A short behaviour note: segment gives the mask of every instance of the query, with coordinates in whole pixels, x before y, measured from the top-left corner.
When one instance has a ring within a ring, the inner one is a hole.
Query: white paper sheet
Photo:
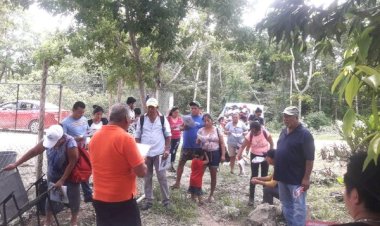
[[[195,123],[191,116],[187,115],[185,116],[182,117],[182,118],[185,125],[189,127],[194,127],[195,125]]]
[[[146,157],[148,152],[149,151],[151,146],[146,144],[137,143],[137,146],[140,152],[143,157]]]
[[[260,163],[266,160],[264,159],[266,158],[257,156],[256,157],[252,159],[252,163]]]
[[[171,164],[170,160],[171,158],[171,154],[169,154],[167,158],[164,161],[163,159],[163,155],[160,155],[159,158],[159,171],[164,170],[166,170],[170,168]]]
[[[68,204],[69,202],[67,194],[67,186],[61,186],[61,188],[59,189],[54,189],[56,188],[51,189],[49,194],[52,201],[64,203]],[[54,185],[54,184],[50,182],[49,184],[49,188]]]

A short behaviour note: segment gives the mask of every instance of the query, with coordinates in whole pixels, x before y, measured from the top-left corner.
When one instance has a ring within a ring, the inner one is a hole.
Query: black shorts
[[[196,150],[201,150],[201,148],[182,148],[181,152],[181,156],[180,161],[186,162],[187,160],[191,160],[193,159],[193,155]]]
[[[104,202],[96,200],[93,200],[93,205],[95,209],[96,215],[96,225],[99,226],[110,226],[108,225],[117,226],[141,226],[141,221],[139,209],[135,199],[131,199],[131,200],[119,202]]]
[[[202,188],[199,187],[189,186],[188,191],[190,194],[198,195],[199,196],[203,195]]]

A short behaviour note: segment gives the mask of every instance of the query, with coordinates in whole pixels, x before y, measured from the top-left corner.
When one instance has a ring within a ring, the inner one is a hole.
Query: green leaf
[[[351,108],[349,109],[348,109],[343,118],[343,132],[345,137],[349,137],[351,136],[352,128],[356,118],[356,115],[353,109]]]
[[[355,67],[357,68],[357,69],[367,74],[368,75],[373,75],[380,76],[380,72],[376,70],[376,69],[366,65],[359,65]]]
[[[380,132],[378,132],[378,133],[370,142],[369,147],[369,151],[372,151],[375,155],[379,155],[380,153]]]
[[[342,176],[338,176],[340,177],[337,177],[337,182],[341,185],[345,184],[344,183],[344,178]]]
[[[371,108],[374,121],[373,124],[375,125],[373,125],[375,129],[378,128],[379,122],[379,113],[377,107],[377,95],[374,93],[372,97],[371,104]]]
[[[352,107],[352,103],[354,98],[357,94],[359,90],[361,82],[360,81],[356,76],[352,76],[350,80],[345,89],[345,99],[347,103],[350,107]]]
[[[361,60],[361,61],[365,62],[368,55],[368,51],[370,46],[372,42],[372,37],[370,37],[369,33],[372,32],[375,27],[373,26],[366,28],[362,33],[357,43],[359,48],[359,56]]]
[[[331,92],[334,93],[337,86],[341,81],[344,77],[345,75],[344,76],[344,71],[342,70],[337,77],[334,82],[331,88]]]
[[[365,77],[362,79],[364,83],[365,82],[368,85],[375,90],[377,90],[380,86],[380,75],[370,75],[372,76]]]
[[[359,71],[364,72],[367,76],[362,78],[362,80],[376,91],[379,88],[380,84],[380,71],[376,70],[376,69],[369,66],[364,65],[360,65],[356,67]]]
[[[374,161],[377,166],[377,159],[380,153],[380,132],[378,132],[378,133],[370,142],[367,157],[363,165],[363,170],[365,170],[365,169],[372,160],[374,160]]]

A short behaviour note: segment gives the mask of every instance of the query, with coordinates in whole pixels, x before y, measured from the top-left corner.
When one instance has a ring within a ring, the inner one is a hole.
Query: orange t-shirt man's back
[[[144,159],[139,152],[135,141],[133,137],[120,127],[115,125],[104,125],[99,131],[95,133],[90,142],[89,147],[90,158],[92,166],[94,190],[93,198],[96,200],[106,202],[117,202],[126,201],[136,196],[136,176],[132,169],[143,163]]]

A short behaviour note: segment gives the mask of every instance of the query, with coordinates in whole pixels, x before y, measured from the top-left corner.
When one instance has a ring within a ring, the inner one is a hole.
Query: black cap
[[[128,105],[136,102],[136,99],[133,97],[128,97],[126,103]]]
[[[201,107],[200,103],[197,101],[193,101],[189,103],[189,106],[197,106],[199,109]]]

